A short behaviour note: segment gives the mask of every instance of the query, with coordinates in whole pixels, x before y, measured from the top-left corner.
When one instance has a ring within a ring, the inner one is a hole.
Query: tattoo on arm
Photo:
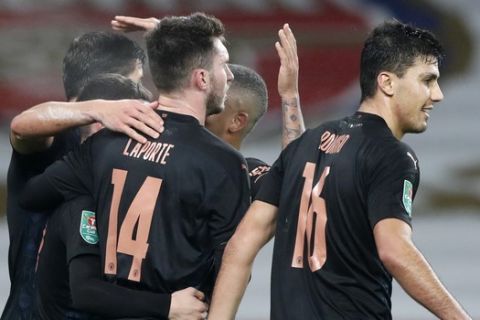
[[[305,131],[305,127],[302,112],[300,106],[299,99],[300,98],[296,97],[291,99],[282,99],[282,148],[285,148],[289,143],[297,138]]]

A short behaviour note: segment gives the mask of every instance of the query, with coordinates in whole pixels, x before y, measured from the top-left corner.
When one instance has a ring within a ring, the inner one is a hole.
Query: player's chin
[[[427,123],[426,121],[422,121],[422,122],[416,125],[411,127],[407,132],[412,133],[421,133],[425,131],[426,131],[427,127]]]
[[[221,104],[212,104],[208,106],[206,112],[207,110],[207,117],[221,113],[224,109],[224,103],[219,103]]]

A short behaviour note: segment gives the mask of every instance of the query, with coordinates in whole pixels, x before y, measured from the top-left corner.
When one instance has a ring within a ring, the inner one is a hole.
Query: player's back
[[[69,130],[56,136],[54,142],[51,147],[44,151],[30,154],[22,154],[13,149],[7,177],[7,205],[6,209],[10,243],[8,256],[9,272],[11,287],[8,299],[0,319],[5,320],[17,318],[30,319],[35,308],[34,303],[34,286],[35,266],[42,233],[48,217],[48,213],[36,211],[26,210],[19,205],[19,197],[29,179],[42,173],[48,166],[61,157],[69,150],[79,143],[79,133],[75,130]]]
[[[393,217],[409,221],[409,217],[396,208],[395,198],[401,202],[403,185],[392,189],[392,178],[386,177],[397,169],[393,164],[400,159],[401,172],[406,167],[414,167],[406,154],[413,151],[394,138],[383,119],[374,115],[358,113],[353,116],[329,123],[308,131],[297,141],[287,148],[279,160],[284,171],[280,200],[272,270],[272,319],[390,319],[391,277],[383,266],[378,256],[372,230],[377,221],[387,217]],[[395,197],[383,196],[389,192]],[[384,212],[384,207],[393,209]],[[393,168],[385,168],[389,164]]]
[[[97,213],[98,228],[105,275],[120,284],[135,288],[161,292],[171,292],[191,285],[209,293],[213,287],[215,251],[220,250],[231,235],[247,208],[249,201],[247,173],[244,161],[239,153],[210,133],[193,117],[165,112],[160,112],[165,121],[165,130],[158,139],[152,140],[143,145],[135,142],[122,135],[104,131],[87,140],[80,153],[67,159],[90,190],[98,202]]]

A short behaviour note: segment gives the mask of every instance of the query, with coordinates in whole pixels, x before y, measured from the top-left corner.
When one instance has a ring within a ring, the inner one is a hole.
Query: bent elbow
[[[13,118],[10,124],[10,130],[12,135],[17,138],[23,138],[24,136],[24,126],[21,113]]]
[[[392,250],[379,250],[378,254],[381,261],[384,266],[389,270],[395,267],[398,263],[398,255]]]

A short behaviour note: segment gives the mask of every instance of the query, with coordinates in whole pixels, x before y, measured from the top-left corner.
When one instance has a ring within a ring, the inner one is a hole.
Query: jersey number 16
[[[325,231],[327,219],[327,215],[325,201],[320,195],[324,186],[325,180],[330,171],[330,167],[325,167],[319,180],[314,187],[313,182],[315,172],[316,164],[307,162],[304,169],[303,175],[305,181],[302,193],[299,211],[295,245],[291,266],[294,268],[303,268],[305,244],[305,237],[307,240],[307,251],[310,270],[314,272],[322,268],[326,260],[326,248]]]

